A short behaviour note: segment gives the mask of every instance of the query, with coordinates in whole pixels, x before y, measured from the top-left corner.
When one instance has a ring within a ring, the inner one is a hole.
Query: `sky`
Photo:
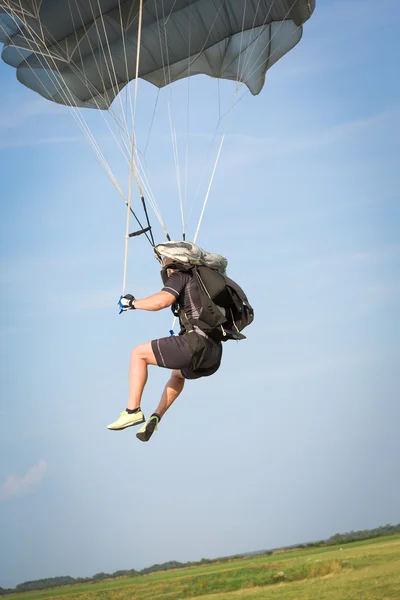
[[[269,71],[260,96],[244,95],[222,123],[226,137],[199,235],[199,245],[228,257],[228,272],[246,291],[257,315],[243,342],[225,344],[222,367],[213,377],[189,383],[148,444],[141,444],[130,429],[116,434],[105,429],[126,406],[129,353],[134,345],[169,334],[171,315],[167,312],[117,314],[116,303],[121,292],[125,237],[125,205],[64,113],[18,83],[12,68],[0,62],[0,178],[2,186],[0,236],[0,587],[11,587],[23,581],[61,575],[86,576],[123,569],[139,569],[169,560],[192,561],[327,538],[332,534],[400,522],[399,437],[400,182],[399,157],[400,96],[398,31],[400,12],[397,0],[357,0],[320,0],[298,46]],[[171,92],[182,166],[189,141],[189,206],[198,186],[204,198],[216,152],[202,173],[218,114],[218,82],[199,76],[190,82],[189,139],[185,134],[187,84],[179,82]],[[153,193],[173,237],[180,237],[179,205],[166,106],[158,111],[147,151]],[[145,239],[131,240],[126,291],[142,298],[161,289],[158,266]],[[139,83],[138,136],[146,141],[156,92],[149,83]],[[147,416],[155,409],[168,373],[152,366],[141,406]],[[123,171],[109,140],[93,117],[92,127],[104,144],[118,175]],[[201,205],[198,199],[187,233],[193,235]],[[227,98],[231,99],[234,84],[227,83]],[[155,225],[157,240],[163,241],[161,228]]]

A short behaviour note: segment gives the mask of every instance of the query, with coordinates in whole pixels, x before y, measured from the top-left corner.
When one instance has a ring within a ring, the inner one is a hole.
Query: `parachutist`
[[[119,303],[121,311],[136,310],[158,311],[171,306],[175,315],[179,317],[181,328],[179,335],[172,335],[137,346],[131,353],[129,376],[129,392],[127,406],[116,421],[107,427],[111,430],[119,430],[145,423],[136,435],[142,441],[148,441],[163,416],[183,390],[186,379],[196,379],[214,374],[219,368],[222,356],[222,341],[230,339],[244,339],[241,330],[252,322],[254,313],[242,289],[224,274],[227,262],[222,256],[206,252],[194,244],[185,242],[170,242],[157,247],[163,257],[161,275],[164,286],[161,291],[145,299],[136,299],[130,294],[121,297]],[[158,406],[147,422],[141,409],[141,398],[147,381],[149,364],[173,370],[165,387]]]
[[[148,441],[158,422],[183,390],[185,379],[195,379],[215,373],[220,365],[222,353],[222,344],[212,339],[199,329],[191,332],[193,339],[189,339],[190,334],[184,328],[179,336],[170,336],[142,344],[132,350],[129,371],[129,393],[127,407],[116,421],[107,427],[111,430],[122,430],[128,427],[143,423],[145,419],[140,407],[142,394],[148,377],[148,366],[153,365],[172,369],[172,374],[164,389],[157,409],[136,436],[143,441]],[[197,318],[201,311],[201,303],[195,280],[189,273],[181,272],[174,268],[166,268],[171,259],[165,258],[163,262],[164,272],[167,276],[162,290],[148,298],[135,300],[130,294],[120,299],[121,310],[128,310],[133,308],[137,310],[157,311],[171,306],[178,301],[187,313],[189,318]],[[196,369],[192,369],[195,356],[196,358]],[[201,356],[197,356],[200,350]]]

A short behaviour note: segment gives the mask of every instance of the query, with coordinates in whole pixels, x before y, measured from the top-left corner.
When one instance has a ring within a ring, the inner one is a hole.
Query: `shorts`
[[[166,368],[180,370],[184,378],[189,379],[196,379],[205,376],[209,376],[215,373],[218,369],[220,365],[222,356],[222,342],[216,342],[193,331],[189,333],[184,333],[177,336],[171,336],[154,340],[151,343],[153,352],[154,352],[158,366]]]

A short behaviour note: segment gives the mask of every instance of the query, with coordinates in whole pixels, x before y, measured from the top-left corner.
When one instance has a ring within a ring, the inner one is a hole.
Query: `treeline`
[[[183,563],[178,561],[170,561],[160,564],[156,564],[138,571],[133,569],[129,570],[118,570],[113,573],[100,572],[91,577],[85,578],[74,578],[70,576],[61,576],[30,581],[19,584],[14,588],[10,589],[0,588],[0,596],[13,593],[39,590],[64,586],[75,584],[90,583],[95,583],[102,580],[111,579],[122,577],[133,577],[147,574],[152,572],[163,571],[191,566],[197,566],[215,561],[202,558],[200,561]]]
[[[366,539],[370,539],[387,535],[391,535],[400,531],[400,525],[388,525],[383,526],[370,530],[351,531],[348,533],[343,534],[337,533],[330,537],[327,541],[327,545],[346,544],[355,541]]]
[[[347,543],[390,535],[396,533],[400,533],[400,524],[394,525],[387,524],[374,529],[368,530],[352,531],[342,534],[338,533],[325,540],[318,541],[291,547],[292,548],[305,548],[320,547],[334,545],[342,545]]]
[[[18,592],[32,591],[75,584],[86,583],[94,583],[102,580],[123,577],[135,577],[159,571],[164,571],[218,562],[227,561],[248,556],[250,554],[241,554],[233,556],[214,559],[213,560],[204,558],[199,561],[182,563],[177,561],[170,561],[160,564],[156,564],[138,571],[133,569],[129,570],[118,570],[111,574],[101,572],[89,578],[75,578],[68,576],[56,577],[24,582],[11,589],[0,588],[0,595],[10,594]],[[297,548],[308,548],[344,544],[356,541],[370,539],[390,535],[396,533],[400,533],[400,524],[396,525],[387,525],[369,530],[352,531],[342,534],[339,533],[335,534],[328,539],[279,549],[281,551],[287,549],[293,550]],[[263,554],[268,555],[274,551],[256,552],[259,555]]]

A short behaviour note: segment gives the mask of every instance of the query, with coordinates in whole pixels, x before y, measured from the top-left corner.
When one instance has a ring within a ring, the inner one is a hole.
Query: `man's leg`
[[[142,441],[148,441],[156,428],[161,418],[180,394],[182,391],[184,386],[185,380],[180,370],[173,370],[170,378],[165,387],[159,404],[155,412],[154,412],[146,423],[139,431],[135,436]]]
[[[159,404],[155,412],[161,418],[181,393],[184,386],[185,380],[180,370],[173,370],[170,378],[165,387]]]
[[[131,410],[138,409],[140,406],[142,394],[147,381],[148,371],[147,369],[148,365],[158,365],[150,342],[146,343],[138,346],[132,350],[131,355],[129,373],[129,392],[127,408]]]
[[[122,412],[119,418],[115,422],[108,425],[108,429],[113,430],[122,430],[129,427],[143,423],[145,418],[140,408],[141,397],[147,380],[147,368],[149,364],[158,365],[152,349],[151,342],[148,342],[137,347],[132,350],[130,363],[129,376],[129,391],[128,402],[126,410]]]

